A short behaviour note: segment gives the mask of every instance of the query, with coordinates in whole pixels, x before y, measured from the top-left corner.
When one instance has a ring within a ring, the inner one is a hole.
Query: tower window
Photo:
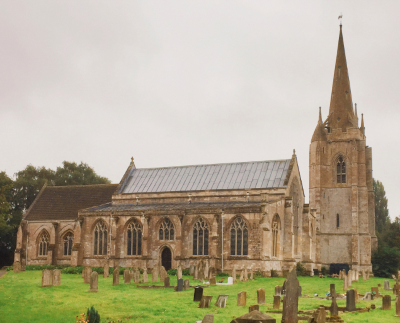
[[[339,157],[337,163],[337,183],[346,183],[346,166],[344,161],[342,157]]]
[[[336,225],[338,229],[339,227],[340,223],[339,220],[340,222],[339,215],[340,214],[337,214],[337,224]]]

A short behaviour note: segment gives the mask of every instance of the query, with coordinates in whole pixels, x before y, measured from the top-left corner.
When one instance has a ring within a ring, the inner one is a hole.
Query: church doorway
[[[172,256],[171,251],[168,247],[165,247],[162,252],[161,257],[161,262],[163,267],[168,271],[171,267]]]

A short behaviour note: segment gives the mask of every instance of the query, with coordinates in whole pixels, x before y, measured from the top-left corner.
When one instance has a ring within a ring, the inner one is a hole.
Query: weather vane
[[[340,26],[342,26],[342,17],[343,17],[342,13],[341,13],[338,18],[340,21]]]

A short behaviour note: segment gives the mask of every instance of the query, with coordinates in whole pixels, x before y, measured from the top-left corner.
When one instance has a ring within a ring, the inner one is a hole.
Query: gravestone
[[[154,266],[152,270],[152,282],[158,282],[159,276],[158,278],[159,274],[159,271],[158,266]]]
[[[108,263],[104,265],[103,270],[103,278],[108,278],[109,276],[109,267]]]
[[[176,289],[178,292],[183,291],[183,279],[181,278],[177,280],[177,289]]]
[[[273,309],[279,309],[280,307],[281,300],[281,296],[279,295],[274,295]]]
[[[133,274],[134,283],[138,283],[136,284],[140,283],[140,273],[139,269],[136,268],[133,273]]]
[[[241,272],[239,281],[242,282],[246,281],[244,279],[244,270],[241,271]]]
[[[275,287],[275,295],[279,295],[280,296],[282,291],[282,287],[278,285],[276,286]]]
[[[119,285],[119,267],[115,267],[117,268],[114,268],[113,273],[113,285]]]
[[[249,308],[249,312],[255,311],[255,310],[259,311],[259,305],[257,304],[253,305],[252,304]]]
[[[389,282],[390,281],[386,280],[384,282],[384,290],[390,290],[390,287]]]
[[[48,269],[44,269],[42,272],[42,287],[47,287],[52,286],[52,277],[53,275],[52,270]]]
[[[355,301],[355,293],[354,289],[348,289],[346,293],[346,311],[354,311],[356,310]]]
[[[194,269],[193,280],[198,280],[198,265],[196,265]]]
[[[90,284],[90,279],[92,271],[92,268],[90,267],[85,267],[84,270],[84,274],[83,279],[84,277],[84,283]]]
[[[395,305],[396,307],[396,315],[394,316],[400,316],[400,297],[398,297],[397,296]]]
[[[231,321],[230,323],[276,323],[276,319],[275,319],[268,315],[263,313],[256,310],[251,312],[250,312],[239,317]]]
[[[129,270],[130,269],[125,269],[123,273],[123,277],[125,285],[126,284],[130,284],[131,282],[131,274]]]
[[[206,260],[204,268],[204,278],[207,279],[209,278],[209,269],[208,260]]]
[[[201,299],[203,295],[203,287],[199,286],[196,286],[194,289],[194,297],[193,301],[196,302],[202,301],[201,300]]]
[[[355,302],[357,303],[359,300],[359,295],[357,289],[354,289],[355,293]]]
[[[262,288],[261,288],[257,290],[257,303],[261,305],[265,304],[265,290]]]
[[[228,283],[228,285],[232,285],[234,283],[233,278],[234,277],[228,277],[227,285]]]
[[[335,285],[336,284],[330,284],[330,294],[332,297],[336,296]]]
[[[347,277],[348,276],[344,275],[343,280],[343,291],[347,291],[348,287],[347,282]]]
[[[301,297],[302,295],[302,288],[303,287],[299,286],[298,291],[298,297]]]
[[[326,321],[326,313],[325,308],[324,306],[320,306],[317,311],[318,313],[316,319],[316,323],[325,323]]]
[[[338,306],[336,300],[336,293],[334,289],[333,294],[331,292],[332,298],[332,302],[330,308],[330,315],[333,316],[337,316],[338,314]]]
[[[247,282],[248,280],[248,272],[247,268],[245,268],[244,273],[244,281]]]
[[[391,299],[390,295],[384,295],[382,299],[382,310],[390,310],[391,308]]]
[[[371,292],[367,292],[367,294],[366,292],[363,298],[363,300],[370,301],[374,300],[373,299],[372,293]]]
[[[170,277],[165,277],[164,280],[164,287],[170,287]]]
[[[227,301],[228,297],[228,295],[219,295],[217,300],[215,304],[215,306],[222,308],[225,308],[226,306]]]
[[[254,280],[253,274],[253,270],[251,267],[250,272],[250,280]]]
[[[204,279],[204,268],[203,263],[204,262],[200,261],[198,271],[198,279],[201,281],[205,280]]]
[[[164,282],[165,278],[168,276],[164,266],[161,266],[160,269],[160,278],[161,282]]]
[[[237,278],[236,275],[236,267],[233,267],[232,273],[233,283],[236,283]]]
[[[365,268],[364,270],[363,268],[362,273],[363,281],[366,281],[367,280]]]
[[[148,283],[148,277],[147,268],[144,268],[143,274],[142,277],[143,283]]]
[[[379,289],[378,287],[371,287],[371,292],[374,293],[375,293],[375,297],[379,297],[380,296]]]
[[[375,304],[371,304],[371,308],[372,310],[376,308],[376,305]]]
[[[52,282],[53,286],[60,286],[61,284],[61,271],[60,269],[56,269],[54,270],[53,271],[53,275]]]
[[[189,272],[192,277],[194,275],[195,267],[194,265],[190,265],[190,267]]]
[[[184,284],[183,289],[186,290],[190,288],[189,280],[187,278],[185,281],[184,279]]]
[[[177,269],[177,278],[178,280],[182,278],[182,267],[179,265]]]
[[[98,274],[97,272],[93,272],[91,273],[90,282],[90,288],[88,292],[98,292]]]
[[[214,323],[214,316],[211,314],[206,314],[203,319],[202,322],[203,323]]]
[[[242,291],[237,294],[237,306],[246,306],[246,299],[247,293],[244,291]]]
[[[209,270],[209,277],[212,278],[210,277],[215,277],[215,267],[210,267]]]
[[[285,292],[283,308],[282,315],[282,319],[286,323],[297,323],[298,305],[298,294],[299,282],[297,278],[295,266],[289,273],[287,278],[285,282]]]
[[[203,295],[200,301],[198,308],[209,308],[211,301],[213,296],[205,296]]]
[[[15,273],[19,273],[21,270],[21,263],[19,261],[15,261],[13,264],[13,272]]]
[[[210,278],[209,281],[210,285],[216,285],[216,278],[214,277]]]

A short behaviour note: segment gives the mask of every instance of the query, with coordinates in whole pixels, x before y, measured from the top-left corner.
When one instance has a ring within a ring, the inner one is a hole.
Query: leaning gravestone
[[[184,280],[184,284],[183,282],[184,286],[183,284],[183,289],[186,290],[190,288],[190,283],[188,279]]]
[[[347,290],[346,295],[346,311],[354,311],[356,310],[355,303],[355,293],[354,289],[349,289],[351,290]]]
[[[226,306],[227,301],[228,297],[228,295],[219,295],[217,300],[215,304],[215,306],[222,308],[225,308]]]
[[[15,261],[17,262],[14,262],[13,267],[13,272],[15,273],[19,273],[21,270],[21,263],[19,261]]]
[[[366,301],[372,301],[373,299],[372,294],[371,292],[367,292],[362,299]]]
[[[384,295],[382,299],[382,310],[390,310],[391,308],[391,299],[390,295]]]
[[[117,268],[114,268],[113,273],[113,285],[119,285],[119,267],[115,267]]]
[[[88,292],[98,292],[98,274],[97,272],[93,272],[91,273],[90,282],[90,288]]]
[[[205,296],[203,295],[200,301],[198,308],[209,308],[211,301],[213,296]]]
[[[281,296],[279,295],[274,295],[273,309],[279,309],[280,307],[281,300]]]
[[[129,269],[125,269],[123,273],[123,277],[125,285],[126,284],[130,284],[131,282],[131,271],[130,273]]]
[[[61,271],[60,269],[56,269],[54,270],[53,271],[53,275],[52,282],[53,286],[60,286],[61,284]]]
[[[256,310],[251,312],[250,312],[239,317],[231,321],[230,323],[276,323],[276,319],[275,319],[268,315],[263,313]]]
[[[183,279],[181,278],[177,280],[177,289],[176,289],[178,292],[183,291]]]
[[[297,278],[296,272],[296,268],[292,268],[292,269],[289,273],[285,282],[285,292],[283,308],[282,315],[282,320],[286,323],[297,323],[298,307],[298,294],[299,282]]]
[[[158,266],[155,266],[152,270],[152,282],[158,282],[158,274],[159,276]]]
[[[52,286],[52,270],[48,269],[44,269],[42,272],[42,287],[47,287]]]
[[[394,316],[398,316],[396,317],[400,316],[400,297],[397,297],[396,300],[396,305],[395,303],[396,307],[396,315]]]
[[[202,301],[201,300],[201,299],[203,295],[203,287],[199,286],[196,286],[194,289],[194,297],[193,301],[196,302]]]
[[[148,283],[148,277],[147,268],[145,268],[143,272],[142,279],[143,279],[143,283]]]
[[[190,274],[192,277],[194,274],[195,266],[194,265],[190,265],[189,275]]]
[[[103,270],[103,278],[108,278],[109,276],[109,267],[108,263],[104,265]]]
[[[257,303],[261,305],[264,304],[265,304],[265,290],[262,288],[261,288],[257,290]]]
[[[244,291],[242,291],[238,293],[237,298],[237,306],[246,306],[246,301],[247,293]]]
[[[169,286],[170,288],[170,277],[165,277],[164,282],[164,287],[168,288]]]
[[[384,290],[390,290],[390,287],[389,282],[390,281],[386,280],[384,282]]]

